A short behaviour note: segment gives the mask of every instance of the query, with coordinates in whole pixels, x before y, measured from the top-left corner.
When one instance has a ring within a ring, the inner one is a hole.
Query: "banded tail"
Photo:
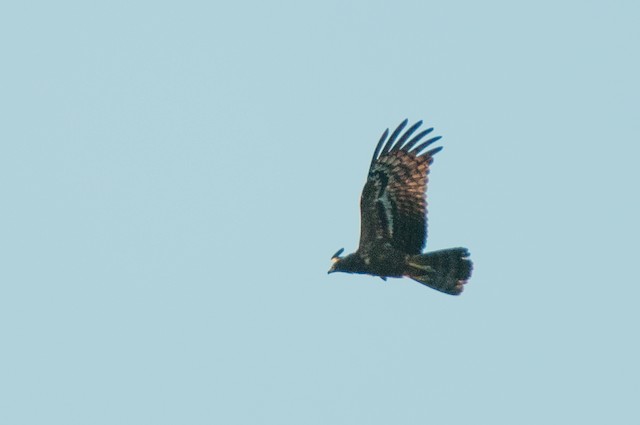
[[[470,254],[466,248],[451,248],[412,256],[406,261],[410,269],[406,276],[420,283],[447,294],[458,295],[463,291],[463,286],[471,276],[473,266],[472,261],[468,258]]]

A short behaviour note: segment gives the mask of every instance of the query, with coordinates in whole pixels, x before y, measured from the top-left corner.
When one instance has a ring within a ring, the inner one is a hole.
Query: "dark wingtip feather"
[[[433,131],[435,129],[432,127],[425,130],[424,130],[418,134],[406,144],[401,148],[406,151],[410,151],[421,139]]]
[[[383,133],[380,138],[375,150],[372,158],[371,165],[372,166],[374,162],[375,162],[382,147],[389,133],[389,129],[387,128]]]
[[[385,145],[382,151],[381,155],[383,155],[389,152],[397,138],[400,133],[408,123],[408,119],[403,120],[400,124],[394,131]]]
[[[423,121],[421,120],[412,125],[408,130],[407,130],[393,147],[390,151],[394,151],[401,150],[403,146],[409,137],[422,125]]]
[[[432,138],[421,144],[412,150],[416,155],[420,155],[421,151],[425,149],[425,148],[434,143],[442,138],[442,136],[437,136],[433,138]],[[438,151],[436,149],[442,149],[440,148],[442,147],[434,149],[435,153]]]
[[[439,152],[444,148],[441,146],[439,146],[424,153],[423,155],[426,156],[431,157],[435,155],[435,154]]]

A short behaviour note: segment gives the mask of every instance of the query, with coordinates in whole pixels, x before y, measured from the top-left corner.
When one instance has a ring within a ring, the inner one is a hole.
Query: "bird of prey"
[[[424,150],[442,137],[435,137],[419,143],[433,128],[424,130],[411,137],[422,124],[421,120],[410,127],[401,135],[408,123],[405,119],[389,137],[389,129],[384,131],[375,149],[366,182],[360,199],[361,219],[361,230],[359,246],[356,252],[342,257],[343,247],[331,257],[332,263],[328,273],[339,272],[366,274],[381,277],[384,281],[388,277],[407,277],[441,292],[459,296],[471,275],[472,265],[467,248],[459,247],[424,253],[427,233],[426,206],[426,190],[429,170],[434,156],[442,147]]]

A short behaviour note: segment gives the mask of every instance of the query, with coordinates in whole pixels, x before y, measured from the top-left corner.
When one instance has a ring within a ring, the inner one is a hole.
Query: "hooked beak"
[[[337,263],[340,259],[340,255],[344,252],[344,248],[340,248],[331,258],[332,264],[328,272],[326,273],[330,274],[337,271],[336,270],[335,267]]]
[[[333,260],[333,262],[330,268],[327,273],[328,274],[330,274],[338,271],[336,269],[337,260]]]
[[[331,267],[327,273],[328,274],[334,273],[337,271],[336,268],[336,263],[337,265],[339,260],[340,262],[340,254],[344,253],[344,248],[340,248],[331,258]]]

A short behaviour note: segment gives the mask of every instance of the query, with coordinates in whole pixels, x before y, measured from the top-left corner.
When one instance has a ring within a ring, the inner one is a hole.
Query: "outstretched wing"
[[[433,128],[426,129],[409,139],[421,125],[422,121],[417,122],[399,137],[408,122],[404,120],[387,140],[389,129],[385,131],[380,139],[373,155],[367,180],[361,196],[361,230],[360,245],[361,249],[377,239],[387,240],[397,249],[410,254],[420,254],[425,245],[427,225],[426,218],[426,189],[428,178],[429,167],[433,160],[433,156],[443,148],[439,147],[423,152],[428,146],[442,138],[438,136],[418,144],[421,139],[433,131]]]

